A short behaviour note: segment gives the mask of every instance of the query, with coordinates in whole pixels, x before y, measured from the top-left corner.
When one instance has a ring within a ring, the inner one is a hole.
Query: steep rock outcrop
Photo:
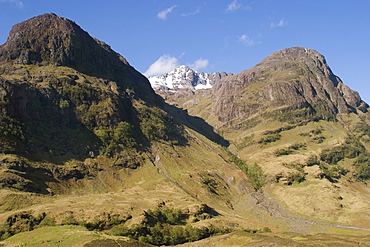
[[[346,113],[355,112],[358,110],[367,111],[368,106],[361,99],[358,93],[350,89],[336,76],[332,72],[326,62],[324,56],[313,50],[300,47],[295,47],[275,52],[251,69],[243,71],[238,74],[224,78],[216,83],[213,89],[215,99],[214,108],[214,112],[222,122],[227,122],[236,118],[241,119],[245,119],[258,112],[260,113],[267,109],[277,109],[294,110],[306,108],[308,114],[315,115],[319,118],[331,118],[338,113]]]

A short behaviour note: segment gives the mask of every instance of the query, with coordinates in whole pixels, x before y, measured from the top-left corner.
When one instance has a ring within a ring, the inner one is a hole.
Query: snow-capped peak
[[[154,90],[160,90],[165,91],[169,90],[188,89],[195,90],[202,89],[207,89],[212,88],[213,84],[218,80],[226,76],[231,75],[231,73],[227,73],[223,72],[219,73],[199,73],[185,65],[182,65],[170,72],[160,75],[147,78],[151,84],[151,85]]]

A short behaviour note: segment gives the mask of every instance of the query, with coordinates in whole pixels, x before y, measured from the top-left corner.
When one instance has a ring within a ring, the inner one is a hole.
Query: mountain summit
[[[152,89],[146,77],[137,72],[122,56],[115,52],[106,44],[92,37],[78,26],[75,22],[52,14],[44,14],[15,25],[10,32],[7,42],[0,46],[0,101],[4,102],[0,107],[1,115],[0,120],[10,128],[10,121],[16,123],[23,135],[16,135],[2,136],[3,146],[15,153],[26,153],[30,156],[46,159],[64,156],[68,159],[72,157],[87,157],[89,152],[95,154],[104,152],[102,146],[110,146],[98,136],[104,132],[109,132],[121,125],[125,125],[130,131],[126,136],[131,136],[131,141],[136,140],[137,145],[141,144],[145,138],[141,129],[140,121],[149,117],[151,111],[140,114],[140,106],[157,109],[162,102]],[[163,116],[158,116],[161,121],[166,113],[159,111]],[[121,143],[121,150],[126,145]],[[118,154],[116,149],[114,155]]]
[[[314,115],[322,119],[327,119],[338,113],[347,113],[359,111],[367,111],[368,105],[362,101],[358,93],[352,90],[341,81],[339,77],[335,76],[327,64],[325,58],[316,51],[300,47],[294,47],[279,51],[266,58],[254,67],[235,75],[224,78],[215,84],[214,88],[215,106],[215,112],[221,121],[228,121],[236,118],[245,119],[256,113],[268,109],[279,108],[283,108],[287,111],[302,109],[299,114]]]
[[[127,88],[141,88],[135,93],[153,97],[153,92],[144,76],[143,76],[130,66],[126,59],[114,51],[106,44],[92,37],[74,22],[65,18],[50,13],[41,15],[15,25],[13,27],[5,44],[0,47],[0,63],[9,62],[14,64],[33,65],[37,65],[41,66],[45,65],[64,66],[73,68],[82,73],[106,78],[111,80],[120,81],[125,78],[125,85],[121,84]]]
[[[207,89],[211,88],[217,81],[226,76],[232,75],[232,73],[221,72],[221,73],[215,72],[217,73],[200,73],[182,64],[181,66],[168,73],[161,75],[150,77],[148,78],[153,88],[154,89],[160,91],[172,90],[185,89],[195,90],[202,89]]]

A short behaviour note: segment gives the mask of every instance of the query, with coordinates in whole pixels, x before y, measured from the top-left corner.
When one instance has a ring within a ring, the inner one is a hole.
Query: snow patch
[[[230,75],[230,74],[224,72],[220,73],[200,73],[182,64],[181,66],[168,73],[156,76],[150,77],[148,79],[151,85],[154,90],[171,90],[171,91],[179,89],[188,89],[195,90],[206,89],[210,89],[215,82],[225,76]]]

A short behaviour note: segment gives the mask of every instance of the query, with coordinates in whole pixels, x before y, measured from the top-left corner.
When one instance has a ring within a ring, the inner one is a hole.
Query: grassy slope
[[[153,164],[148,157],[142,167],[135,169],[121,169],[109,168],[110,159],[100,158],[99,163],[107,163],[102,171],[95,176],[77,180],[70,180],[47,185],[57,194],[53,195],[41,195],[4,189],[0,190],[0,222],[5,222],[8,217],[21,212],[28,212],[35,216],[45,212],[48,218],[54,218],[58,226],[65,218],[72,215],[79,222],[83,221],[90,222],[106,213],[121,215],[123,217],[129,216],[133,217],[126,222],[126,226],[140,223],[145,210],[156,208],[160,204],[165,203],[166,207],[190,210],[198,205],[206,203],[220,213],[220,216],[200,221],[193,224],[196,228],[209,225],[254,228],[273,227],[257,220],[239,216],[231,209],[241,196],[249,194],[252,189],[245,174],[238,169],[233,163],[228,160],[228,156],[225,150],[192,130],[186,130],[190,140],[187,146],[171,146],[165,143],[157,143],[153,145],[153,153],[157,158]],[[213,181],[211,185],[204,184],[203,180],[207,176]],[[28,235],[18,234],[12,238],[19,240]],[[46,234],[46,239],[39,241],[49,241]]]
[[[279,246],[318,246],[318,242],[322,246],[332,246],[336,245],[345,246],[370,246],[370,240],[369,235],[361,234],[347,231],[341,234],[326,234],[304,235],[293,233],[273,233],[253,234],[242,231],[238,231],[226,235],[216,236],[191,243],[187,243],[179,246],[234,246],[272,246],[270,245]],[[61,226],[57,227],[43,227],[30,232],[26,232],[18,234],[0,243],[0,246],[40,246],[44,247],[53,246],[73,246],[78,247],[90,243],[100,243],[107,247],[109,242],[113,246],[137,246],[150,246],[122,237],[117,237],[111,236],[97,232],[87,231],[84,227],[78,226]],[[117,244],[113,245],[113,241]]]
[[[357,235],[359,234],[351,235],[338,235],[330,234],[302,235],[294,233],[287,233],[273,234],[269,233],[259,234],[253,234],[241,231],[228,234],[227,235],[217,236],[192,243],[183,244],[184,247],[199,246],[262,246],[260,247],[269,246],[295,246],[299,247],[331,246],[370,246],[370,239],[368,235]]]
[[[51,246],[66,247],[74,246],[76,247],[80,246],[84,246],[89,243],[95,243],[93,241],[104,240],[110,243],[112,239],[116,244],[111,246],[125,246],[140,247],[151,246],[127,238],[121,237],[117,237],[111,236],[97,232],[89,231],[85,228],[80,226],[59,226],[57,227],[46,227],[40,228],[30,232],[26,232],[18,234],[6,240],[7,241],[0,242],[0,246],[28,246],[47,247]],[[102,246],[102,245],[95,245],[98,246]],[[106,246],[110,245],[103,245]]]
[[[301,212],[302,201],[309,203],[316,203],[317,197],[303,197],[312,190],[312,194],[326,182],[328,189],[339,190],[325,180],[309,179],[302,184],[288,186],[272,183],[266,186],[265,193],[270,199],[263,196],[259,193],[254,193],[246,175],[231,162],[225,150],[194,131],[188,129],[189,146],[170,146],[164,143],[153,144],[154,163],[149,160],[142,167],[134,169],[107,170],[92,180],[87,178],[63,184],[58,187],[64,194],[51,196],[1,190],[0,221],[4,222],[7,217],[17,212],[29,211],[36,215],[45,212],[59,223],[68,215],[72,214],[78,221],[84,220],[88,221],[106,212],[133,216],[126,222],[127,226],[140,222],[144,211],[163,202],[170,207],[188,209],[205,202],[222,215],[192,224],[195,228],[212,224],[216,226],[229,226],[237,229],[248,228],[257,229],[269,226],[274,232],[293,231],[310,234],[318,232],[344,234],[343,237],[334,235],[318,237],[314,236],[282,234],[261,234],[253,235],[243,232],[235,233],[222,237],[215,237],[197,242],[193,246],[205,246],[211,243],[222,243],[218,246],[234,245],[239,242],[248,243],[252,246],[258,242],[269,243],[277,238],[283,247],[285,243],[293,243],[303,247],[303,240],[310,242],[323,238],[328,239],[327,246],[333,241],[347,241],[347,235],[358,235],[369,234],[366,230],[359,230],[342,229],[330,224],[313,224],[310,219],[295,212],[311,216],[311,219],[318,218],[316,213],[312,215],[307,212]],[[352,210],[353,214],[338,214],[336,221],[344,223],[356,213],[361,213],[368,206],[364,198],[354,201],[355,192],[365,188],[358,183],[341,189],[342,193],[354,193],[350,196],[343,196],[343,203],[347,201],[351,207],[340,210]],[[57,242],[64,233],[33,239],[29,233],[18,234],[2,243],[8,244],[22,241]],[[82,228],[73,228],[67,233],[74,237],[79,231],[86,237],[78,241],[89,241],[96,238],[96,234],[87,232]],[[294,132],[300,133],[299,129],[295,128],[284,134],[280,144],[284,146]],[[244,152],[244,156],[256,154],[246,148],[239,150],[234,146],[235,150]],[[260,157],[264,157],[271,147],[260,149]],[[317,126],[303,126],[302,132]],[[66,232],[67,227],[57,227],[58,231]],[[65,241],[74,241],[72,237],[61,237]],[[364,237],[359,237],[359,241],[369,241]],[[367,227],[366,221],[357,226]],[[205,184],[205,177],[212,182]],[[82,242],[77,242],[75,246],[82,246]],[[326,142],[332,141],[327,134]],[[334,186],[345,187],[340,183]],[[279,205],[275,202],[286,202]]]
[[[293,231],[304,233],[315,233],[322,232],[360,235],[368,231],[351,231],[328,224],[316,224],[306,223],[313,219],[323,220],[362,227],[369,227],[369,223],[363,215],[367,215],[369,206],[366,186],[359,183],[350,184],[343,181],[333,184],[324,179],[314,178],[309,171],[305,182],[288,186],[273,182],[273,178],[277,173],[293,171],[281,164],[285,162],[304,161],[312,154],[319,154],[321,149],[341,143],[347,132],[340,123],[324,122],[312,123],[282,132],[282,138],[275,143],[264,145],[257,143],[267,129],[274,130],[285,125],[280,123],[266,121],[250,129],[238,129],[222,128],[223,135],[231,141],[231,150],[250,164],[257,162],[263,169],[269,180],[264,192],[267,199],[259,193],[254,193],[247,176],[232,163],[225,150],[194,131],[187,129],[189,141],[188,146],[174,146],[167,143],[155,143],[152,148],[154,160],[146,157],[146,163],[137,169],[109,169],[110,159],[99,158],[98,162],[106,169],[93,178],[89,178],[61,183],[47,184],[59,195],[51,196],[0,190],[0,222],[4,222],[7,217],[17,212],[30,211],[35,215],[45,212],[59,223],[68,215],[72,214],[78,220],[90,220],[106,212],[133,216],[125,225],[140,223],[144,210],[155,207],[163,202],[170,207],[186,209],[204,203],[216,209],[221,215],[211,219],[194,223],[194,227],[212,224],[218,226],[231,226],[237,228],[257,228],[270,227],[274,232]],[[274,155],[276,149],[286,147],[297,141],[307,143],[306,149],[298,151],[291,155],[280,157]],[[283,243],[312,237],[270,234],[266,240],[261,239],[263,235],[253,235],[253,239],[267,242],[276,237],[282,238]],[[325,130],[322,135],[326,138],[323,143],[318,144],[308,137],[298,135],[321,127]],[[210,106],[209,102],[188,110],[192,115],[210,113],[204,109]],[[240,238],[244,241],[252,237],[246,233],[232,233],[229,239]],[[226,241],[225,245],[233,244],[226,239],[222,240],[217,237],[209,239],[210,241]],[[208,116],[210,123],[221,126],[214,117]],[[197,246],[207,246],[207,241],[203,240]],[[244,142],[247,136],[252,136],[252,142]],[[346,121],[356,122],[356,119],[344,117]],[[25,236],[20,234],[8,239]],[[341,241],[345,238],[333,236]],[[339,203],[339,194],[342,198]],[[81,229],[75,231],[86,231]]]
[[[351,114],[343,114],[338,116],[339,122],[322,121],[309,123],[280,133],[282,138],[275,142],[263,144],[257,142],[264,137],[263,133],[267,130],[275,130],[292,124],[277,122],[258,115],[251,117],[257,120],[258,124],[248,120],[238,128],[232,128],[225,126],[214,117],[209,117],[209,112],[212,112],[211,104],[208,104],[210,99],[200,92],[196,92],[195,97],[188,99],[167,99],[174,102],[188,110],[189,114],[204,118],[210,124],[216,127],[218,132],[231,142],[229,149],[250,164],[256,163],[262,167],[269,183],[264,187],[264,194],[269,198],[300,217],[307,217],[311,219],[369,228],[370,222],[366,216],[370,214],[369,191],[365,183],[356,182],[350,179],[349,175],[345,176],[335,183],[315,177],[318,167],[303,167],[306,174],[304,183],[288,186],[274,182],[276,175],[281,174],[287,175],[293,173],[297,173],[297,170],[284,164],[297,163],[304,165],[311,155],[319,156],[323,149],[336,146],[342,144],[348,134],[352,132],[352,128],[360,121],[359,115]],[[279,149],[286,148],[295,143],[304,143],[305,147],[290,154],[277,157],[274,153]],[[353,161],[347,160],[339,164],[351,171],[354,168],[350,165]],[[306,136],[302,135],[318,129],[322,130],[320,134],[310,134]],[[323,138],[321,144],[316,138]]]

